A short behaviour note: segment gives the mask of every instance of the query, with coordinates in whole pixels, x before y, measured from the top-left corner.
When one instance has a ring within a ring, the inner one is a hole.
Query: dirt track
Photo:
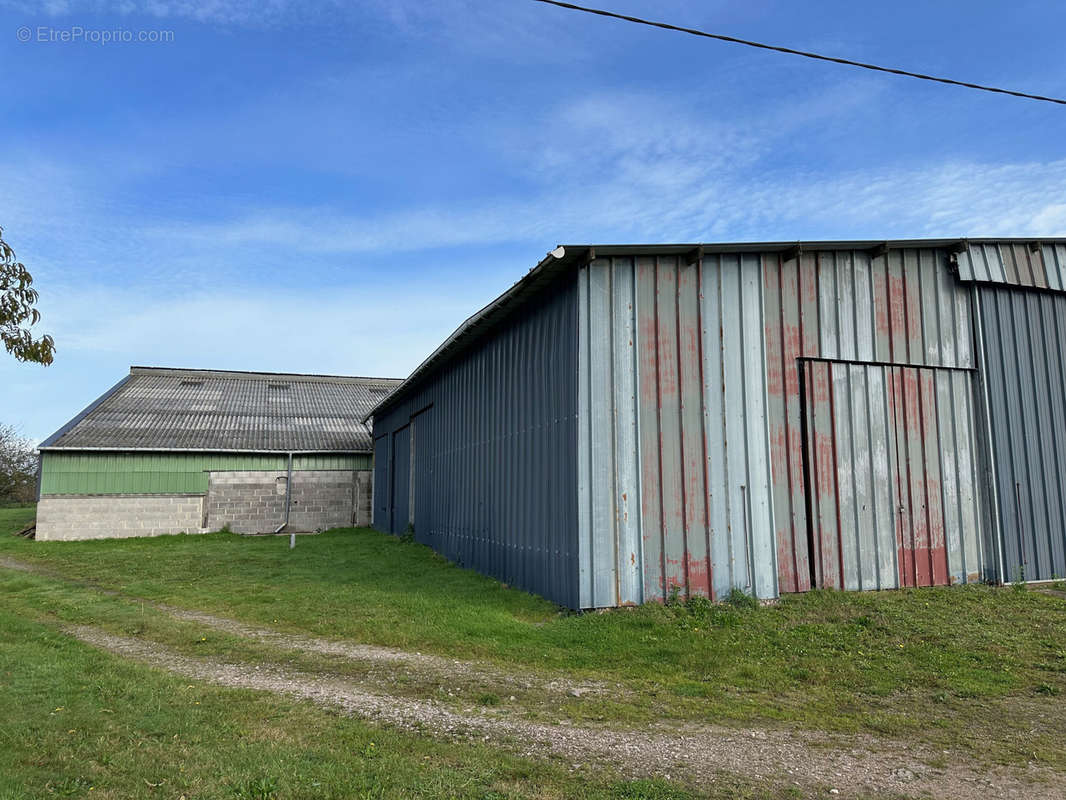
[[[297,671],[275,664],[230,663],[188,656],[153,641],[119,636],[91,626],[65,627],[66,632],[84,642],[120,656],[193,679],[220,685],[286,694],[384,724],[450,738],[466,738],[490,742],[531,757],[558,756],[573,764],[605,763],[632,777],[654,775],[681,777],[707,785],[724,772],[801,787],[813,796],[885,796],[1019,798],[1058,800],[1066,795],[1066,782],[1060,774],[1042,768],[986,770],[953,756],[948,767],[933,769],[922,759],[930,754],[899,743],[856,734],[843,741],[818,732],[670,724],[669,728],[636,730],[529,722],[503,709],[457,708],[430,700],[394,696],[375,687],[325,674]],[[285,650],[325,654],[367,664],[399,664],[432,680],[446,673],[454,680],[503,680],[548,691],[581,695],[606,691],[605,687],[510,673],[493,666],[392,649],[282,633],[213,615],[154,603],[155,608],[173,617]],[[0,567],[63,577],[14,559],[2,558]]]

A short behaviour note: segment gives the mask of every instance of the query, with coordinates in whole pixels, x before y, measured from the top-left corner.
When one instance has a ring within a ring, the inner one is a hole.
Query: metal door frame
[[[823,588],[817,580],[816,557],[820,556],[815,545],[815,523],[813,517],[813,502],[811,481],[810,446],[810,434],[808,417],[807,386],[806,367],[808,363],[840,364],[850,366],[915,369],[920,370],[964,372],[981,378],[977,367],[942,366],[916,363],[839,358],[815,356],[800,356],[796,358],[800,406],[800,429],[803,475],[803,486],[807,528],[808,566],[811,589]],[[893,528],[897,524],[895,518],[898,509],[893,506]],[[978,457],[980,443],[975,441],[976,448],[974,458]],[[977,438],[976,421],[973,436]]]

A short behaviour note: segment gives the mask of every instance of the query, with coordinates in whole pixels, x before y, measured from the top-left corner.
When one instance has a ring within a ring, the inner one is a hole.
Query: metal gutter
[[[288,458],[286,485],[285,514],[283,523],[274,531],[275,535],[279,533],[289,526],[290,519],[292,488],[293,462],[294,453],[289,451]],[[290,533],[290,549],[295,548],[295,533]]]

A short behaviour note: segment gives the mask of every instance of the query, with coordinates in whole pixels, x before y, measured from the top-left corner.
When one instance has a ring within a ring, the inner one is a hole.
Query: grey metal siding
[[[450,559],[569,607],[578,608],[577,465],[577,413],[578,339],[576,278],[562,277],[467,350],[411,385],[400,398],[374,417],[375,437],[390,435],[414,421],[412,483],[414,536]],[[375,514],[375,528],[390,530],[386,513]],[[389,516],[400,510],[389,500],[382,500]]]
[[[1066,576],[1066,296],[998,287],[978,289],[984,349],[983,367],[987,388],[996,487],[1003,551],[1002,580],[1045,580]]]
[[[1060,243],[1015,242],[973,243],[956,256],[960,280],[984,283],[996,283],[1057,291],[1066,291],[1066,245]]]
[[[675,586],[687,593],[721,597],[736,587],[765,598],[777,595],[767,431],[761,268],[758,254],[722,255],[693,260],[674,255],[600,258],[580,272],[581,337],[579,471],[582,606],[594,607],[666,598]]]
[[[765,327],[771,451],[780,589],[783,593],[811,589],[804,461],[801,440],[800,360],[822,358],[934,367],[969,368],[975,366],[970,291],[956,280],[949,269],[947,251],[927,248],[907,248],[876,252],[849,250],[794,253],[767,253],[763,257]],[[845,515],[854,516],[853,509],[844,509]]]
[[[977,425],[972,371],[807,359],[802,367],[810,509],[814,522],[815,586],[862,590],[975,582],[989,577],[977,464]]]

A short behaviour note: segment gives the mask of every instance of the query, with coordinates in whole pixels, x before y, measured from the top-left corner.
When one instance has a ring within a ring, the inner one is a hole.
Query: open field
[[[530,724],[580,724],[630,730],[661,725],[707,725],[785,735],[828,750],[861,740],[906,753],[923,769],[1040,770],[1043,786],[1066,770],[1066,598],[1032,589],[967,587],[872,594],[812,593],[759,609],[741,600],[721,607],[701,603],[576,615],[447,563],[422,546],[361,529],[300,538],[291,552],[284,537],[245,538],[225,534],[71,543],[38,543],[7,536],[32,510],[1,509],[0,558],[24,567],[0,570],[0,608],[5,639],[18,642],[20,653],[2,669],[19,680],[4,684],[8,706],[41,708],[48,686],[85,686],[52,707],[89,703],[96,689],[83,676],[119,672],[110,689],[133,683],[144,693],[106,706],[126,718],[126,731],[177,684],[212,696],[238,728],[269,714],[306,717],[309,734],[293,747],[242,740],[248,770],[232,774],[251,781],[259,747],[284,763],[263,779],[285,787],[278,797],[304,796],[288,778],[306,747],[325,762],[352,757],[350,749],[337,749],[329,725],[396,742],[398,751],[415,741],[446,763],[449,744],[345,719],[289,699],[184,681],[97,651],[59,632],[89,625],[102,636],[164,648],[168,656],[324,675],[414,704],[430,701],[457,713],[467,710]],[[537,778],[509,778],[503,796],[553,796],[685,796],[692,784],[629,783],[609,765],[575,772],[550,760],[529,761],[484,743],[463,764],[488,770],[509,763]],[[786,775],[721,776],[698,793],[798,796]],[[211,748],[195,797],[225,773],[223,753],[237,741],[202,740],[188,748]],[[418,761],[396,757],[395,780],[364,796],[398,796],[422,779]],[[31,752],[65,752],[54,742],[16,748],[15,774],[26,774]],[[470,774],[471,796],[492,796],[491,780]],[[29,683],[13,664],[40,664],[40,679]],[[95,723],[88,717],[70,728],[92,738]],[[575,774],[591,781],[589,792],[576,791]],[[56,765],[47,756],[36,781]],[[104,736],[99,752],[120,744]],[[452,796],[422,789],[416,796]],[[363,651],[363,644],[392,649]],[[83,757],[68,757],[72,770]]]

